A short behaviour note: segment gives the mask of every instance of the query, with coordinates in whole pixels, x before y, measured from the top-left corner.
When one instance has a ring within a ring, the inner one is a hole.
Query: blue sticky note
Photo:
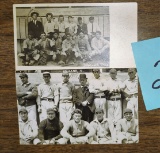
[[[132,43],[132,48],[135,60],[139,78],[141,88],[144,102],[147,110],[150,110],[160,108],[160,37],[152,39],[151,39],[138,42],[134,43]]]

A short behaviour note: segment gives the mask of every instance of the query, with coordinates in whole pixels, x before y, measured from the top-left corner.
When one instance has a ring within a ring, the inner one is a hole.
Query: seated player
[[[77,46],[76,42],[72,40],[70,33],[67,33],[66,36],[67,38],[63,41],[62,46],[61,59],[58,64],[62,65],[67,64],[69,64],[70,61],[70,64],[74,64],[74,63],[76,59],[76,57],[80,56],[77,54]]]
[[[55,42],[55,48],[53,50],[53,58],[51,58],[57,62],[59,62],[60,58],[60,55],[62,54],[60,54],[62,50],[62,38],[59,34],[58,30],[55,30],[54,34],[53,32],[53,38],[52,38]]]
[[[53,108],[49,108],[48,110],[47,108],[47,119],[44,120],[40,122],[39,129],[38,138],[34,140],[34,144],[63,144],[61,138],[63,137],[60,134],[61,128],[62,130],[63,125],[56,116],[56,113],[54,109]]]
[[[64,140],[66,140],[66,144],[68,141],[68,143],[75,144],[86,144],[91,143],[92,139],[92,138],[95,133],[94,129],[90,126],[88,122],[81,120],[82,116],[82,111],[78,109],[75,109],[73,112],[73,119],[69,121],[69,122],[65,124],[61,132],[61,136],[62,135]]]
[[[133,118],[132,116],[133,116],[132,110],[127,108],[126,110],[125,108],[124,114],[124,118],[119,120],[116,127],[116,131],[117,135],[118,143],[124,143],[122,144],[131,143],[137,143],[139,138],[139,131],[138,124],[138,120]]]
[[[96,119],[94,120],[90,123],[91,127],[93,127],[95,129],[96,133],[93,139],[94,141],[93,140],[92,144],[109,144],[113,143],[112,136],[113,138],[113,131],[114,127],[112,122],[108,119],[104,117],[104,113],[102,108],[97,108],[95,111]]]
[[[33,120],[33,121],[28,119],[28,112],[25,108],[21,108],[19,111],[20,120],[19,121],[19,130],[20,140],[20,144],[33,144],[34,139],[37,137],[38,133],[38,129],[37,122]]]
[[[77,42],[79,51],[83,60],[83,62],[88,61],[86,60],[91,60],[90,53],[91,55],[91,48],[88,41],[85,37],[84,33],[81,31],[79,34],[79,36]]]
[[[24,40],[23,45],[23,50],[24,54],[22,53],[21,52],[18,56],[21,58],[22,58],[23,61],[22,62],[23,65],[31,65],[29,66],[33,65],[37,60],[38,62],[38,60],[40,56],[38,52],[38,51],[35,46],[36,46],[37,42],[37,39],[33,38],[33,35],[31,31],[28,35],[28,38]]]
[[[53,54],[53,48],[55,45],[55,41],[48,38],[47,38],[45,33],[43,33],[45,32],[41,33],[41,39],[38,41],[37,46],[40,51],[40,54],[41,56],[38,62],[38,65],[46,65],[48,60],[51,58],[52,58]]]
[[[96,35],[95,36],[92,40],[91,42],[91,46],[93,49],[92,54],[91,52],[91,56],[98,55],[102,55],[102,53],[105,53],[107,56],[107,50],[109,47],[109,42],[103,38],[101,36],[101,32],[100,31],[96,31]]]

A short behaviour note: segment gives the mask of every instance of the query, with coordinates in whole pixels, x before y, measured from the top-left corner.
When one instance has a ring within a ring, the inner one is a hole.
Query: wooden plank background
[[[0,3],[0,152],[3,153],[44,153],[44,152],[48,153],[52,152],[61,153],[69,153],[73,152],[80,153],[99,153],[103,152],[114,153],[129,153],[134,152],[152,153],[150,152],[156,153],[160,152],[160,109],[155,110],[147,112],[145,108],[140,88],[139,86],[139,113],[140,137],[140,141],[138,144],[120,145],[68,145],[60,146],[62,145],[50,146],[31,146],[19,145],[18,124],[16,100],[15,81],[15,74],[14,51],[13,28],[13,15],[12,4],[14,3],[18,4],[19,3],[23,4],[28,3],[44,3],[48,2],[52,3],[53,0],[44,1],[44,0],[35,1],[37,0],[1,0]],[[55,0],[54,3],[62,3],[89,2],[99,2],[103,3],[110,2],[138,2],[138,36],[139,40],[143,40],[160,36],[160,0],[109,0],[102,1],[104,0],[95,1],[97,0],[90,1],[82,0],[84,1],[76,0],[60,0],[62,1]],[[156,100],[159,102],[159,99]]]

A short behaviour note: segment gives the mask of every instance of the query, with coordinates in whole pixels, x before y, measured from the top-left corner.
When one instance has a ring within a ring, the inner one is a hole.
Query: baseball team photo
[[[66,69],[60,70],[22,70],[16,72],[17,101],[19,124],[19,132],[20,144],[25,144],[44,145],[48,144],[52,145],[61,144],[122,144],[139,143],[138,113],[138,76],[135,68],[107,68],[105,69]]]
[[[40,7],[15,7],[15,15],[16,25],[15,36],[16,42],[15,55],[17,66],[43,66],[66,67],[86,67],[109,67],[110,59],[110,27],[109,10],[109,6],[88,6],[68,5],[58,6],[54,6]]]

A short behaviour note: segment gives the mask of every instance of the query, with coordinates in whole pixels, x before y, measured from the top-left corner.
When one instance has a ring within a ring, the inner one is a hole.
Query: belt
[[[79,135],[77,136],[71,136],[75,138],[82,137],[85,135]]]
[[[25,100],[25,106],[29,106],[36,105],[36,100]]]
[[[134,94],[132,94],[128,95],[128,98],[137,97],[139,95],[136,93]]]
[[[95,96],[95,98],[107,98],[104,96]]]
[[[72,101],[60,101],[60,104],[67,103],[72,103]]]
[[[121,100],[121,98],[111,98],[108,100],[115,101]]]
[[[54,98],[41,98],[41,100],[43,100],[54,101]]]

